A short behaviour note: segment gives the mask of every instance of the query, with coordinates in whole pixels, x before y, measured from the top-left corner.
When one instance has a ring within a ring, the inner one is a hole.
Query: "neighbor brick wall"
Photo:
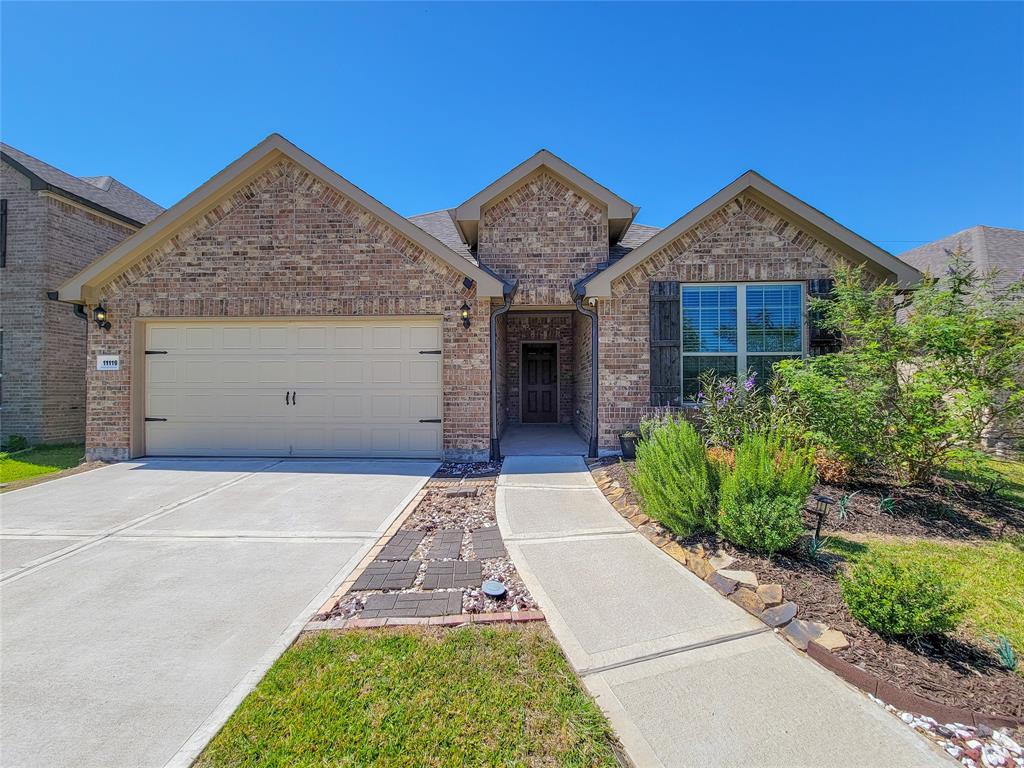
[[[446,456],[457,458],[486,458],[489,446],[489,376],[488,305],[476,302],[475,291],[466,294],[459,272],[417,246],[381,220],[291,162],[281,159],[221,202],[214,210],[194,221],[101,289],[101,298],[107,303],[113,328],[106,333],[90,326],[87,454],[93,458],[126,458],[129,454],[132,318],[443,315],[443,443]],[[97,354],[121,354],[122,371],[98,373],[94,369]],[[473,308],[471,327],[464,329],[457,310],[466,299]]]
[[[506,415],[508,425],[521,424],[521,346],[527,342],[558,342],[558,422],[564,424],[572,423],[573,417],[575,390],[573,316],[575,312],[542,315],[529,313],[511,312],[506,315],[507,319],[505,362],[506,378]]]
[[[85,382],[86,322],[73,314],[71,305],[48,301],[46,294],[135,231],[133,227],[107,219],[60,200],[31,190],[28,177],[0,162],[0,196],[8,200],[8,258],[0,280],[0,323],[3,329],[3,397],[0,428],[4,437],[20,433],[32,442],[81,442],[85,431]]]
[[[515,300],[516,304],[558,306],[571,305],[570,285],[608,260],[608,225],[605,210],[543,168],[482,211],[477,252],[480,261],[505,277],[520,280],[520,287]]]
[[[602,451],[618,450],[617,435],[628,428],[635,428],[641,417],[650,410],[649,342],[649,286],[651,281],[730,282],[815,279],[829,276],[843,258],[831,248],[748,196],[741,196],[703,220],[612,284],[612,298],[598,300],[600,344],[599,440]]]

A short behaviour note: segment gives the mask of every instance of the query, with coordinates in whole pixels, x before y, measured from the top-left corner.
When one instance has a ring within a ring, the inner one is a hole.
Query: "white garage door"
[[[416,320],[383,318],[320,322],[156,322],[146,324],[145,452],[150,455],[207,456],[316,456],[437,457],[441,456],[442,374],[440,320],[429,318]]]

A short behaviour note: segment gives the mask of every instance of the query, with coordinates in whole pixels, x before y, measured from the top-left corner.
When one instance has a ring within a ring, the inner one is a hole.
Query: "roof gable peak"
[[[596,201],[606,208],[609,222],[609,237],[614,242],[618,241],[628,228],[639,209],[559,157],[549,150],[542,148],[457,207],[449,212],[463,240],[472,247],[476,243],[482,209],[538,170],[544,168]]]

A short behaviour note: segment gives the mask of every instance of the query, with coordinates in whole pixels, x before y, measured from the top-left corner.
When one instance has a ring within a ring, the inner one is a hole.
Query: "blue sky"
[[[2,7],[0,130],[5,141],[77,175],[112,174],[167,207],[274,130],[404,215],[456,205],[543,146],[639,206],[639,222],[665,226],[750,167],[893,253],[978,223],[1024,229],[1024,9],[1022,3],[418,4],[4,3]]]

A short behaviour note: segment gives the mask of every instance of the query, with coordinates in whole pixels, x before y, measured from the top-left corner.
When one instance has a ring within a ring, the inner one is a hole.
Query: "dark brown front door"
[[[555,344],[524,344],[522,350],[522,423],[554,423],[558,421],[557,406],[557,348]]]

